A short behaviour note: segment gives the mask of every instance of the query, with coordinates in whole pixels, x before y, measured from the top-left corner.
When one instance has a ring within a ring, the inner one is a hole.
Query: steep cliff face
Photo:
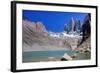
[[[41,22],[38,22],[34,23],[36,22],[31,22],[27,20],[23,20],[22,24],[23,24],[22,28],[23,26],[23,43],[25,43],[31,46],[36,42],[40,42],[41,44],[41,40],[38,39],[46,38],[45,37],[47,34],[45,27],[46,26],[43,26]]]
[[[74,32],[74,28],[75,22],[73,16],[70,21],[70,32]]]
[[[91,34],[91,17],[89,13],[85,18],[82,26],[82,34],[83,32],[82,36],[82,40],[80,44],[78,45],[80,45],[86,40],[88,39],[86,38],[89,38]]]
[[[82,26],[82,31],[83,35],[82,33],[82,39],[80,43],[79,44],[77,49],[80,50],[87,50],[92,51],[90,50],[91,48],[91,18],[90,14],[89,14],[85,17],[84,22]]]

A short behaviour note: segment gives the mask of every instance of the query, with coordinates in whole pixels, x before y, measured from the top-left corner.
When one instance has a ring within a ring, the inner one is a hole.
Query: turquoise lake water
[[[79,60],[90,59],[90,54],[88,53],[78,53],[74,50],[65,50],[67,51],[63,50],[58,50],[60,51],[37,51],[27,52],[23,52],[22,58],[24,59],[22,59],[24,63],[25,62],[32,62],[45,61],[45,60],[48,61],[45,59],[48,59],[48,57],[53,57],[59,59],[66,53],[69,55],[77,54],[78,56],[79,57],[72,59],[75,60]]]

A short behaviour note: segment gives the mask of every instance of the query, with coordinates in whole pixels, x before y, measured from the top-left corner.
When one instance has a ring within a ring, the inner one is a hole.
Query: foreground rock
[[[68,60],[72,60],[71,56],[69,56],[66,52],[63,57],[63,61],[64,59]]]

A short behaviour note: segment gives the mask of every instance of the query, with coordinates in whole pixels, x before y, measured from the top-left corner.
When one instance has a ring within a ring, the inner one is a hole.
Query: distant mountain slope
[[[38,39],[40,39],[44,38],[47,34],[45,27],[43,26],[41,22],[38,22],[34,23],[36,22],[31,22],[27,20],[23,20],[22,24],[23,22],[23,42],[31,46],[32,44],[38,42],[42,42]]]

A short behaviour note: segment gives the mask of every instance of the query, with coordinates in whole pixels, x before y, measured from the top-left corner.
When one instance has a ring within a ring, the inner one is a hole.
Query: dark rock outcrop
[[[82,26],[82,34],[83,32],[82,36],[82,40],[79,45],[81,45],[89,36],[90,38],[91,32],[91,18],[90,14],[89,14],[85,17],[84,22]]]

